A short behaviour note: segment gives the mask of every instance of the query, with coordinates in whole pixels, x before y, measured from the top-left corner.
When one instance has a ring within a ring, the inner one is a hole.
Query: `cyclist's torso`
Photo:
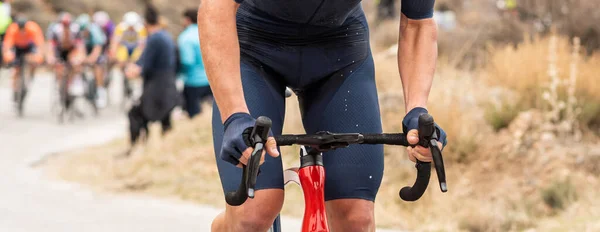
[[[11,24],[7,31],[6,35],[5,40],[13,41],[11,45],[19,48],[26,48],[34,44],[41,45],[43,39],[43,35],[41,30],[38,24],[34,22],[30,21],[31,22],[27,22],[23,30],[19,30],[18,25],[15,23]]]
[[[247,4],[265,13],[277,18],[294,23],[318,26],[334,27],[342,25],[348,17],[352,16],[358,9],[360,4],[360,0],[294,0],[290,1],[272,0],[246,0],[241,4]]]
[[[81,39],[85,46],[88,53],[90,53],[95,46],[104,46],[106,43],[106,37],[101,28],[94,24],[90,24],[88,27],[83,30],[80,31],[78,37]]]
[[[78,39],[80,29],[79,25],[72,24],[67,28],[59,23],[55,23],[50,26],[47,35],[47,40],[55,45],[58,49],[63,50],[70,50],[74,48]]]
[[[322,8],[330,3],[326,0],[320,8],[321,1],[308,0],[308,3],[299,4],[295,7],[303,9],[304,13],[290,11],[290,14],[299,14],[293,17],[282,18],[286,10],[284,4],[269,0],[264,0],[278,6],[258,6],[260,0],[247,0],[238,7],[237,20],[237,26],[242,58],[247,63],[252,63],[256,66],[263,66],[267,67],[284,81],[286,85],[298,89],[306,87],[362,62],[369,53],[369,38],[368,27],[364,13],[358,1],[351,0],[343,3],[335,0],[331,1],[339,4],[339,11]],[[283,9],[281,13],[274,12],[276,9]],[[330,20],[320,20],[328,17]]]
[[[106,51],[112,39],[113,34],[115,30],[115,26],[113,22],[111,21],[104,25],[99,25],[106,37],[106,41],[107,40],[103,49]]]
[[[134,48],[140,45],[141,41],[145,40],[147,36],[147,32],[143,26],[138,26],[133,29],[131,29],[127,26],[125,24],[121,23],[115,28],[114,34],[119,37],[120,37],[120,44],[128,48]]]

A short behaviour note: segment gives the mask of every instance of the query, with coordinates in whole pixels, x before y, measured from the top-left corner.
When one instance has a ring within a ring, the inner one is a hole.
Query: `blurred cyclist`
[[[113,38],[111,42],[109,54],[110,54],[112,60],[116,60],[122,72],[125,73],[125,68],[128,64],[135,63],[139,58],[143,50],[147,35],[147,32],[143,24],[141,17],[135,12],[127,12],[124,16],[122,22],[118,24],[115,29]],[[130,98],[133,92],[129,82],[128,78],[124,78],[124,90],[125,98]]]
[[[32,21],[30,21],[23,15],[18,15],[14,23],[11,24],[7,29],[3,43],[3,51],[5,63],[10,64],[16,61],[23,62],[26,57],[31,69],[31,76],[34,75],[36,65],[38,65],[43,61],[43,57],[37,48],[43,48],[44,44],[44,38],[42,30],[38,24]],[[16,66],[13,78],[13,83],[12,85],[14,94],[13,100],[17,101],[17,92],[16,92],[19,75],[21,71],[19,66]]]
[[[93,66],[94,74],[96,82],[96,106],[100,108],[106,107],[107,101],[107,95],[106,90],[104,87],[104,65],[107,60],[103,53],[103,49],[107,40],[105,35],[100,27],[92,23],[88,14],[83,14],[78,17],[76,21],[80,28],[78,37],[80,38],[85,48],[85,52],[86,56],[84,62]]]
[[[101,28],[104,33],[107,40],[103,48],[103,53],[107,57],[109,57],[109,48],[114,34],[115,28],[115,24],[111,19],[108,13],[104,11],[99,11],[93,14],[93,22]],[[114,64],[116,63],[109,59],[108,58],[108,63],[106,67],[106,72],[110,73]],[[104,86],[107,87],[110,82],[110,75],[105,75],[106,79],[104,81]]]
[[[107,12],[103,11],[99,11],[93,14],[93,23],[100,27],[105,35],[107,39],[107,42],[104,48],[106,52],[107,49],[108,51],[108,47],[113,36],[113,34],[115,30],[115,25],[113,21],[111,19]]]
[[[127,63],[135,63],[139,58],[143,49],[147,35],[147,32],[143,24],[140,16],[134,12],[127,12],[124,16],[122,22],[115,27],[114,36],[111,42],[111,55],[115,56],[121,67],[124,68]]]
[[[59,14],[58,22],[51,25],[47,33],[48,48],[46,60],[48,64],[55,65],[57,81],[63,76],[65,62],[73,66],[82,62],[85,54],[80,38],[78,36],[80,28],[77,24],[73,23],[71,14],[64,12]]]

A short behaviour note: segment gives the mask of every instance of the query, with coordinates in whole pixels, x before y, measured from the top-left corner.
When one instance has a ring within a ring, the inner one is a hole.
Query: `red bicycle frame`
[[[298,173],[304,194],[305,204],[305,210],[302,227],[302,232],[329,232],[326,213],[324,197],[325,171],[324,166],[313,165],[315,166],[309,166],[299,169]]]
[[[294,168],[285,171],[288,172],[292,171],[298,177],[289,177],[301,186],[303,191],[305,203],[305,211],[302,226],[302,232],[329,232],[326,210],[324,197],[325,177],[325,169],[323,166],[322,157],[322,153],[311,148],[307,153],[306,148],[302,147],[301,165],[300,169]]]

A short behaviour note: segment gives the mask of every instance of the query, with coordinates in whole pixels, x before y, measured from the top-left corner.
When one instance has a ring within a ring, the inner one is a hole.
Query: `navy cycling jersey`
[[[293,0],[289,1],[273,0],[234,0],[239,3],[248,4],[261,11],[271,16],[294,23],[321,26],[340,26],[350,16],[363,13],[359,10],[361,0]],[[431,18],[433,15],[433,9],[435,0],[402,0],[401,9],[403,14],[412,19],[418,19]]]

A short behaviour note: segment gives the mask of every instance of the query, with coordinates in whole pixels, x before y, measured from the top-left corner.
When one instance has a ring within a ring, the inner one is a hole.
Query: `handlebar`
[[[352,144],[383,144],[388,145],[411,146],[408,142],[405,134],[401,133],[368,134],[352,133],[339,134],[328,132],[319,132],[313,135],[286,135],[274,136],[278,146],[302,145],[312,147],[322,152],[347,147]],[[243,166],[242,180],[237,191],[226,193],[226,201],[229,205],[236,206],[242,205],[249,198],[254,198],[255,186],[262,153],[271,125],[271,121],[269,118],[260,116],[257,120],[255,125],[249,134],[245,133],[254,148],[248,164]],[[445,170],[441,150],[437,144],[437,135],[432,115],[424,114],[419,117],[419,145],[427,147],[431,150],[435,167],[439,182],[440,188],[442,192],[447,192],[447,187],[445,175]],[[400,198],[406,201],[416,201],[423,195],[428,186],[431,173],[431,163],[417,160],[416,164],[417,174],[416,180],[412,187],[403,187],[399,193]]]

